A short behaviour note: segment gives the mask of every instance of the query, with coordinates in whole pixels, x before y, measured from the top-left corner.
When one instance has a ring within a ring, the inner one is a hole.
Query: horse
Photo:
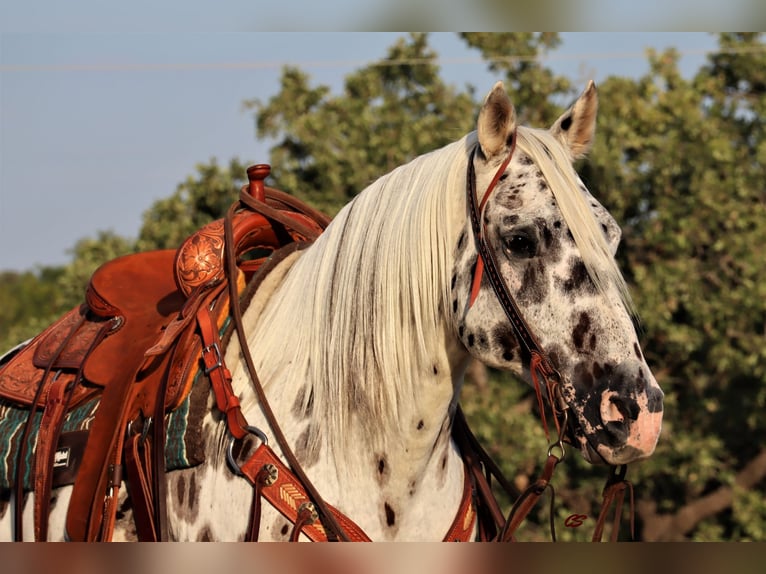
[[[587,154],[594,139],[598,99],[593,81],[547,130],[517,125],[515,108],[501,81],[490,90],[480,109],[475,131],[392,170],[368,186],[344,207],[314,243],[279,262],[259,286],[242,318],[247,348],[275,419],[301,467],[323,499],[373,541],[443,541],[465,497],[468,471],[453,434],[465,372],[470,360],[511,372],[538,389],[561,417],[556,417],[559,434],[592,464],[625,465],[653,454],[661,429],[664,396],[642,353],[635,327],[635,308],[614,256],[622,233],[616,221],[586,188],[572,164]],[[205,464],[167,472],[167,539],[181,541],[239,541],[255,528],[258,540],[281,541],[290,539],[292,524],[272,503],[264,503],[254,528],[247,509],[253,505],[253,483],[243,478],[229,429],[211,391],[203,424]],[[274,438],[265,407],[255,394],[242,343],[233,337],[223,355],[249,431],[247,448]],[[48,540],[67,540],[65,522],[72,486],[55,489],[51,497]],[[137,539],[131,499],[121,489],[112,540]],[[0,538],[11,539],[13,532],[8,492],[0,496]],[[32,496],[27,496],[23,511],[25,537],[32,533]],[[478,538],[476,513],[466,515],[468,539]],[[555,385],[539,386],[545,374],[555,374]],[[282,463],[286,454],[280,443],[273,447]]]

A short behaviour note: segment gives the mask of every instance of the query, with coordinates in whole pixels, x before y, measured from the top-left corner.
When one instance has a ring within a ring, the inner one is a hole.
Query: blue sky
[[[155,200],[172,194],[178,183],[194,172],[194,164],[216,158],[223,164],[235,156],[250,162],[268,162],[268,145],[255,139],[253,114],[241,110],[244,99],[267,99],[277,92],[281,66],[290,63],[307,71],[315,82],[338,88],[347,73],[381,56],[401,33],[280,33],[224,32],[74,33],[33,32],[0,34],[0,270],[66,263],[73,243],[104,228],[134,238],[141,226],[141,215]],[[691,75],[705,60],[704,52],[715,47],[715,38],[705,33],[618,33],[563,33],[563,44],[546,63],[556,71],[568,75],[583,86],[589,77],[599,81],[610,75],[638,76],[647,70],[644,49],[676,46],[683,54],[681,68]],[[482,95],[497,79],[453,33],[434,33],[430,42],[440,55],[444,79],[459,86],[472,83]]]

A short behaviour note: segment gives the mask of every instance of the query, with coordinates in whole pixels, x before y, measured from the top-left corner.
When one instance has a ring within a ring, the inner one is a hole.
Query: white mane
[[[264,384],[280,386],[280,377],[297,377],[310,385],[302,395],[302,404],[295,406],[310,414],[309,427],[324,433],[309,432],[308,450],[317,449],[320,438],[331,441],[339,453],[354,413],[364,420],[377,421],[369,427],[401,425],[400,407],[417,400],[418,384],[434,364],[434,358],[444,351],[444,341],[439,338],[440,326],[450,319],[450,278],[457,235],[466,221],[465,182],[469,153],[477,140],[475,131],[460,140],[422,156],[378,179],[341,210],[321,237],[295,262],[251,333],[251,346],[260,357],[283,357],[282,361],[262,360],[258,370]],[[629,303],[627,289],[564,149],[548,132],[519,127],[517,145],[539,165],[574,236],[587,269],[600,290],[615,284],[624,302]]]
[[[305,391],[303,403],[328,431],[324,437],[344,438],[353,413],[382,425],[398,425],[400,406],[414,401],[424,365],[431,369],[435,355],[444,348],[444,341],[437,337],[438,329],[451,311],[449,285],[456,236],[465,217],[463,200],[467,163],[471,135],[431,153],[425,154],[381,177],[345,206],[314,245],[295,263],[250,338],[262,356],[285,356],[286,349],[274,347],[274,341],[290,340],[289,356],[302,363],[297,368],[304,380],[323,387]],[[262,380],[278,386],[279,370],[261,372]],[[289,331],[289,336],[273,336],[276,329]],[[286,324],[284,310],[290,310],[291,324]]]

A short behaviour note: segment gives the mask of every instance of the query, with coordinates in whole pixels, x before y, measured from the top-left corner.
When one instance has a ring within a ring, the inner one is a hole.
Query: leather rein
[[[266,201],[279,201],[320,222],[324,228],[330,220],[286,195],[264,186],[262,178],[250,177],[250,184],[242,189],[239,202],[232,205],[224,221],[226,266],[229,286],[230,313],[249,375],[265,417],[287,464],[283,464],[268,444],[267,438],[259,429],[249,426],[241,412],[239,402],[231,387],[231,374],[224,364],[217,332],[204,320],[199,322],[207,350],[203,355],[219,409],[226,414],[227,427],[231,435],[228,452],[228,461],[233,471],[247,480],[254,488],[246,540],[257,540],[260,522],[261,498],[265,498],[295,525],[289,538],[296,541],[301,533],[316,541],[370,541],[359,526],[325,501],[306,475],[282,431],[270,406],[255,368],[243,325],[236,278],[238,272],[234,244],[232,219],[238,209],[255,210],[278,226],[288,227],[312,242],[318,235],[310,229],[298,229],[294,220],[286,217]],[[519,495],[472,433],[461,410],[457,410],[453,423],[453,438],[458,446],[466,468],[463,498],[456,516],[444,540],[467,541],[473,537],[477,524],[479,540],[512,541],[516,530],[534,507],[547,488],[551,490],[550,526],[552,538],[556,540],[553,517],[554,491],[550,483],[554,469],[565,456],[563,438],[567,424],[568,408],[560,394],[561,377],[529,328],[501,276],[481,219],[486,202],[512,158],[516,138],[515,133],[511,151],[500,166],[478,206],[474,166],[475,147],[469,159],[466,187],[470,219],[479,250],[470,302],[474,302],[485,270],[488,279],[526,354],[535,389],[545,432],[548,437],[540,380],[545,385],[558,435],[557,441],[550,445],[546,462],[539,478]],[[609,507],[616,502],[612,540],[617,538],[624,495],[627,489],[631,497],[631,532],[632,536],[633,497],[632,488],[624,478],[626,466],[611,474],[603,491],[604,499],[593,540],[600,540]],[[240,466],[232,455],[234,442],[254,434],[262,442],[252,455]],[[493,476],[504,491],[517,499],[506,519],[492,490]]]

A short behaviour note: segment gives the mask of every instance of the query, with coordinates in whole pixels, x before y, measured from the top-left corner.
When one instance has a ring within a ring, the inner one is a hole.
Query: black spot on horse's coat
[[[310,423],[299,436],[296,441],[295,446],[295,453],[305,467],[308,468],[314,465],[318,462],[321,449],[315,444],[311,445],[311,439],[315,433],[314,428]]]
[[[424,421],[422,420],[420,420],[417,425],[417,430],[422,430],[424,427]]]
[[[502,217],[502,225],[506,227],[509,227],[518,223],[519,221],[519,216],[514,214]]]
[[[509,177],[509,175],[506,171],[506,173],[504,173],[500,176],[499,181],[503,181]]]
[[[542,227],[542,232],[543,244],[546,250],[550,248],[552,244],[553,240],[553,234],[547,225],[543,224]]]
[[[191,475],[189,487],[188,508],[193,511],[196,505],[198,491],[196,481],[196,473],[192,473]]]
[[[391,527],[395,524],[396,520],[396,516],[394,511],[387,501],[384,505],[384,510],[386,518],[386,522],[389,527]]]
[[[461,338],[462,340],[465,331],[465,327],[464,325],[460,325],[458,329],[458,334],[460,339]]]
[[[457,246],[459,250],[461,250],[465,247],[466,239],[466,233],[464,230],[459,237]]]
[[[438,369],[436,365],[433,365],[433,373],[434,375],[438,375]]]
[[[571,114],[570,114],[563,119],[560,125],[561,129],[564,131],[568,131],[572,124],[572,118]]]
[[[582,290],[592,294],[596,293],[596,288],[588,273],[587,269],[582,261],[578,259],[573,261],[571,265],[569,278],[564,283],[564,289],[567,293],[571,293]]]
[[[561,221],[558,221],[558,220],[553,223],[554,228],[559,229],[561,226]]]
[[[533,161],[531,157],[525,154],[524,154],[520,156],[519,160],[522,165],[528,166],[533,164]]]
[[[295,395],[295,401],[291,410],[292,414],[298,419],[303,418],[304,413],[303,408],[303,400],[306,395],[306,387],[301,387]]]
[[[514,356],[514,350],[518,347],[518,343],[513,333],[512,329],[509,324],[503,325],[501,325],[493,329],[491,334],[492,340],[492,344],[496,347],[503,349],[503,359],[507,361],[513,360]]]
[[[579,315],[579,320],[572,333],[572,339],[576,349],[581,350],[583,349],[584,340],[586,335],[590,329],[591,323],[590,317],[587,313],[583,312]]]
[[[176,487],[176,493],[179,506],[183,506],[185,499],[186,483],[185,479],[183,475],[180,475]]]
[[[453,301],[453,313],[457,313],[458,307],[458,300],[456,299],[454,300]]]
[[[522,280],[522,284],[518,294],[519,300],[525,303],[532,303],[536,304],[542,302],[547,295],[548,291],[548,284],[545,278],[544,262],[541,260],[530,260],[525,268]]]
[[[213,541],[212,533],[209,526],[205,526],[200,532],[197,538],[197,542],[209,542]]]
[[[453,273],[451,280],[451,289],[454,290],[456,285],[457,277],[457,273]]]
[[[593,387],[595,380],[587,363],[585,362],[579,362],[574,369],[574,380],[576,385],[582,384],[585,389],[589,390]]]
[[[641,360],[643,360],[642,352],[638,343],[634,343],[633,349],[634,348],[635,355]]]
[[[539,189],[541,192],[545,192],[548,188],[548,185],[546,181],[544,180],[540,180],[538,185]]]
[[[500,193],[497,197],[497,204],[505,208],[513,210],[521,208],[524,204],[524,200],[519,197],[519,186],[513,186],[508,193]]]
[[[468,346],[473,347],[475,343],[475,337],[473,333],[470,333],[467,338]]]
[[[284,524],[281,529],[280,532],[280,533],[282,536],[286,536],[287,535],[289,531],[289,527],[288,524]]]

